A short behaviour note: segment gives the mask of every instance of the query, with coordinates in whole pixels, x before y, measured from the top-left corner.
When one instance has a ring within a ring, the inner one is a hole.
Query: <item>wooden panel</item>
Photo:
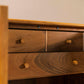
[[[41,52],[45,51],[45,39],[46,41],[45,35],[45,31],[41,31],[27,30],[9,30],[9,52]]]
[[[19,79],[32,78],[44,77],[51,76],[65,75],[70,74],[83,73],[84,71],[84,53],[82,52],[61,52],[59,53],[25,53],[19,54],[21,53],[15,54],[9,54],[9,80]]]
[[[8,84],[8,8],[5,6],[0,6],[0,84]]]
[[[60,32],[52,31],[48,31],[47,36],[48,36],[47,39],[48,45],[47,43],[48,47],[47,47],[49,52],[54,52],[52,51],[56,52],[54,51],[63,52],[67,52],[65,51],[70,52],[68,51],[72,52],[77,51],[78,52],[79,51],[83,51],[83,33],[73,32]]]

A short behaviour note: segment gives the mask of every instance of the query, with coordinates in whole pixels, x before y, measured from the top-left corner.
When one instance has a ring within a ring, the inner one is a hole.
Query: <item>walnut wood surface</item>
[[[62,52],[58,53],[25,53],[9,54],[9,80],[21,79],[34,78],[44,77],[53,76],[65,75],[70,74],[83,73],[84,71],[84,53],[82,52]],[[25,63],[25,62],[29,64],[29,68],[28,69],[24,68],[23,64]],[[79,61],[78,62],[78,63],[76,66],[73,62],[73,60]]]
[[[45,42],[46,38],[45,35],[45,31],[41,31],[29,30],[9,30],[9,52],[44,52],[45,50]],[[18,43],[19,40],[22,40],[22,43]]]
[[[68,51],[73,52],[83,51],[83,33],[73,32],[60,32],[52,31],[48,31],[47,34],[47,40],[48,44],[47,42],[48,48],[47,46],[48,52],[54,52],[52,51],[57,52],[55,51],[62,52],[70,52]],[[67,43],[67,40],[71,40],[71,43]]]
[[[5,6],[0,6],[0,84],[8,84],[8,8]]]

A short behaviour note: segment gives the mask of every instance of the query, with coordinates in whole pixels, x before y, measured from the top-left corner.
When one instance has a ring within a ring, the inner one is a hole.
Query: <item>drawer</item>
[[[9,52],[44,52],[45,50],[45,31],[41,31],[27,30],[9,30]]]
[[[75,32],[64,32],[52,31],[48,31],[47,34],[48,38],[47,36],[47,40],[48,44],[47,42],[48,47],[47,45],[47,50],[50,52],[54,51],[55,53],[55,51],[60,52],[73,52],[78,51],[76,52],[81,51],[83,51],[83,33]]]
[[[25,53],[19,54],[21,53],[13,54],[9,54],[9,69],[8,69],[9,71],[8,72],[9,80],[21,79],[34,78],[43,77],[54,76],[65,75],[70,74],[74,74],[83,73],[84,71],[84,53],[82,52],[62,52],[58,53]]]

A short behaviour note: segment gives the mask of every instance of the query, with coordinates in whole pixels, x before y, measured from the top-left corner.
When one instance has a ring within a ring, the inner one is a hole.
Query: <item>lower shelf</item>
[[[84,74],[75,74],[77,75],[73,75],[61,76],[52,77],[40,78],[31,79],[19,80],[13,80],[9,81],[9,83],[7,84],[84,84]]]

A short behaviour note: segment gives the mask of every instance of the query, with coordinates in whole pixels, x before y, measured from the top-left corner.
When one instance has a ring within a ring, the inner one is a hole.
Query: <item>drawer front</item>
[[[45,51],[45,31],[41,31],[27,30],[9,30],[9,52],[41,52]]]
[[[84,72],[84,53],[82,52],[65,52],[67,53],[63,52],[59,52],[61,53],[25,53],[19,54],[21,53],[15,54],[9,54],[9,72],[8,77],[9,75],[9,80],[21,79],[30,78],[44,77],[53,76],[65,75],[70,74],[75,74]]]
[[[48,47],[47,48],[49,52],[55,51],[54,52],[56,51],[61,52],[72,52],[79,51],[83,51],[83,33],[75,32],[60,32],[52,31],[48,31],[47,35],[48,37],[47,38],[48,42],[47,40],[48,44],[47,42]]]

